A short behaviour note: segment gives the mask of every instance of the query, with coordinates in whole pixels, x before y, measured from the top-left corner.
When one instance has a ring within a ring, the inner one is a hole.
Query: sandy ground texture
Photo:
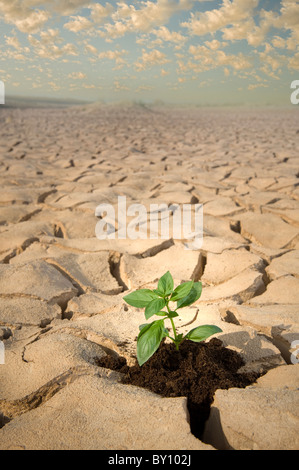
[[[120,106],[90,105],[61,109],[0,109],[0,339],[5,347],[5,364],[0,365],[0,449],[106,449],[131,450],[138,449],[207,450],[227,448],[240,449],[299,449],[299,364],[295,365],[299,339],[299,115],[297,109],[181,109],[132,105]],[[158,278],[169,270],[177,283],[191,279],[203,281],[203,297],[184,312],[179,323],[180,333],[202,324],[215,324],[223,330],[218,336],[226,346],[239,352],[245,360],[245,369],[267,373],[254,385],[246,388],[217,391],[203,442],[191,435],[185,398],[163,398],[140,388],[122,385],[118,374],[96,366],[96,359],[105,355],[124,355],[130,364],[134,362],[138,326],[144,322],[143,312],[124,304],[123,295],[137,288],[154,286]],[[193,251],[185,249],[183,241],[170,234],[166,239],[120,240],[98,240],[95,235],[95,208],[105,202],[117,209],[117,196],[126,196],[128,204],[144,204],[149,219],[150,205],[154,203],[204,205],[204,238],[202,248]]]

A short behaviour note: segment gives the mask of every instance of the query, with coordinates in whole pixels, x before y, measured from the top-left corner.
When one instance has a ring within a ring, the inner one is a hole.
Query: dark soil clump
[[[215,390],[220,389],[228,389],[234,387],[243,388],[255,382],[260,375],[253,373],[237,373],[244,364],[241,356],[234,351],[224,347],[221,341],[215,338],[207,343],[195,343],[187,340],[182,343],[178,352],[173,344],[163,342],[157,352],[141,367],[138,364],[132,367],[128,367],[124,358],[115,359],[111,357],[107,357],[98,360],[98,365],[104,367],[124,373],[123,383],[145,388],[165,397],[178,397],[183,396],[187,397],[190,419],[191,431],[197,437],[201,439],[205,422],[209,416],[210,408],[214,398]]]

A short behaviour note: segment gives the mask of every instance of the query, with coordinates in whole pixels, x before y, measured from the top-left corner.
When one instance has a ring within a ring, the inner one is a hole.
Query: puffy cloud
[[[275,48],[284,49],[286,48],[286,44],[287,42],[286,40],[279,36],[274,36],[272,39],[272,43]]]
[[[91,19],[96,23],[101,23],[109,16],[114,12],[114,7],[110,4],[108,3],[104,6],[98,3],[95,4],[91,5],[90,4],[91,14]]]
[[[71,16],[71,21],[67,22],[69,23],[64,24],[64,28],[75,33],[85,30],[92,29],[94,26],[92,22],[85,17],[79,16]]]
[[[298,70],[299,72],[299,52],[293,56],[293,57],[289,59],[288,66],[291,69]]]
[[[221,42],[215,39],[211,41],[207,41],[206,40],[205,45],[212,50],[216,50],[220,48],[221,47],[226,47],[227,45],[227,43],[225,42]]]
[[[118,65],[120,65],[125,63],[123,56],[127,54],[127,51],[125,50],[110,50],[102,52],[98,55],[99,60],[100,59],[106,59],[116,61],[114,62]]]
[[[299,4],[298,0],[282,0],[281,5],[280,16],[276,18],[275,25],[276,27],[280,27],[286,29],[294,29],[298,27],[299,23]]]
[[[83,7],[84,7],[88,6],[91,2],[91,0],[46,0],[44,3],[50,7],[53,10],[59,13],[63,16],[67,16],[77,11]],[[37,1],[33,0],[34,3],[42,3]]]
[[[255,22],[254,15],[257,13],[256,8],[259,4],[259,0],[223,0],[222,4],[219,8],[196,14],[191,14],[190,20],[180,25],[188,29],[191,35],[200,35],[212,34],[218,31],[222,31],[224,40],[231,41],[235,41],[245,39],[250,46],[256,47],[262,44],[265,40],[269,32],[274,28],[284,31],[290,31],[290,37],[285,39],[285,43],[276,39],[273,43],[276,47],[285,47],[290,50],[296,50],[299,40],[299,0],[281,0],[280,8],[279,12],[261,9],[258,13],[258,23]]]
[[[118,8],[112,15],[113,23],[107,24],[104,26],[108,35],[113,38],[120,37],[129,32],[151,32],[155,27],[167,24],[171,17],[176,13],[181,11],[190,9],[194,5],[194,0],[179,0],[178,2],[173,0],[158,0],[155,2],[151,1],[141,2],[141,7],[137,10],[133,4],[129,5],[123,1],[118,4]]]
[[[18,20],[15,21],[15,25],[21,32],[26,33],[35,33],[39,31],[49,19],[49,14],[44,11],[36,10],[32,12],[31,12],[29,16],[27,18]]]
[[[135,64],[135,66],[138,71],[142,71],[148,68],[158,65],[162,65],[169,62],[166,55],[162,52],[158,50],[153,50],[147,53],[145,49],[144,48],[142,52],[142,56]]]
[[[278,54],[269,43],[265,45],[265,49],[264,51],[259,53],[260,60],[263,65],[263,70],[265,71],[269,70],[273,72],[277,72],[285,63],[286,59],[286,55]]]
[[[251,59],[244,55],[245,54],[240,53],[236,55],[232,54],[226,54],[222,51],[217,51],[217,61],[219,65],[231,66],[233,68],[238,71],[246,69],[252,68],[253,64]]]
[[[0,19],[2,15],[2,17],[6,23],[12,24],[16,26],[21,32],[28,33],[35,33],[39,31],[50,18],[50,14],[46,11],[37,9],[38,10],[34,10],[30,8],[31,4],[26,0],[22,2],[19,0],[0,0]]]
[[[68,75],[68,78],[75,80],[82,80],[87,78],[87,75],[85,73],[81,72],[73,72]]]
[[[55,12],[63,16],[69,15],[81,8],[89,5],[91,0],[48,0],[44,2],[37,0],[0,0],[0,18],[2,17],[6,23],[15,25],[21,32],[31,34],[37,33],[52,16],[54,11]],[[34,7],[44,7],[44,9],[36,8]]]
[[[248,90],[253,90],[261,87],[268,88],[269,86],[269,85],[262,83],[258,83],[254,84],[250,84],[248,87]]]
[[[224,28],[229,25],[238,24],[242,21],[246,20],[251,17],[254,10],[258,5],[259,0],[223,0],[222,6],[218,9],[215,9],[200,13],[198,15],[192,14],[189,22],[182,23],[182,26],[188,28],[191,34],[196,35],[204,35],[209,33],[213,33]]]
[[[242,53],[236,54],[227,54],[223,51],[218,49],[212,50],[205,46],[197,46],[191,45],[189,48],[189,52],[195,62],[189,61],[185,64],[181,61],[179,61],[179,73],[187,73],[191,71],[198,73],[220,67],[225,67],[225,73],[227,77],[229,74],[229,69],[226,67],[232,67],[236,71],[246,70],[247,69],[252,68],[252,60],[243,54]]]
[[[52,42],[46,40],[46,43],[43,37],[40,41],[35,37],[29,34],[28,39],[31,45],[33,46],[35,54],[42,58],[49,59],[59,59],[65,56],[78,56],[78,51],[74,44],[68,43],[60,47],[54,41],[54,36]]]
[[[98,51],[96,47],[92,45],[88,44],[86,44],[85,49],[87,53],[90,53],[96,55],[98,54]]]
[[[19,19],[15,20],[14,24],[21,32],[26,33],[35,33],[39,31],[49,19],[49,15],[46,11],[35,10],[30,13],[29,16],[23,19]]]
[[[249,34],[253,31],[255,27],[255,23],[252,17],[245,20],[245,21],[233,24],[231,27],[223,29],[223,38],[230,41],[241,40],[247,38]]]
[[[22,48],[18,38],[15,36],[11,37],[6,37],[6,44],[13,47],[17,50],[21,50]]]
[[[164,41],[168,42],[172,42],[178,44],[183,44],[186,42],[187,38],[182,35],[181,33],[174,31],[171,32],[167,27],[163,26],[159,29],[152,32],[156,35],[156,36]]]
[[[114,83],[114,91],[118,92],[119,91],[129,91],[130,89],[129,87],[124,84],[122,84],[118,81],[120,80],[115,80]]]

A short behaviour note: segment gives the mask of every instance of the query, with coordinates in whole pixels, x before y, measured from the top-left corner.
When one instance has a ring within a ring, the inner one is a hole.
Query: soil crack
[[[21,399],[10,401],[0,400],[0,416],[3,416],[2,422],[3,426],[13,419],[42,405],[50,399],[66,386],[82,375],[91,374],[90,368],[83,366],[79,366],[70,369],[50,381],[34,392]]]
[[[121,275],[120,271],[120,267],[121,259],[123,255],[117,252],[110,252],[109,257],[109,263],[110,271],[111,275],[115,278],[118,284],[122,289],[122,291],[126,291],[130,289],[128,287],[122,278]]]
[[[244,388],[256,381],[261,374],[253,372],[246,372],[240,373],[239,369],[245,365],[242,358],[237,352],[225,347],[219,339],[214,338],[207,343],[194,343],[187,340],[182,343],[178,353],[173,345],[164,341],[156,353],[141,367],[137,364],[130,367],[126,364],[123,357],[118,359],[107,356],[97,360],[97,365],[123,373],[122,383],[137,386],[148,389],[164,397],[187,397],[187,404],[190,417],[190,423],[191,431],[195,437],[202,439],[205,423],[209,416],[215,393],[217,389],[228,389],[233,387]]]

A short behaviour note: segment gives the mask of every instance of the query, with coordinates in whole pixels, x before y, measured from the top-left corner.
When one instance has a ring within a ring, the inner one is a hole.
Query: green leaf
[[[155,315],[167,318],[168,314],[168,313],[164,311],[159,311],[161,312],[157,312]]]
[[[163,330],[163,339],[165,337],[169,337],[169,333],[168,329],[164,327]]]
[[[167,315],[169,319],[172,318],[178,317],[179,315],[177,312],[173,311],[172,311],[167,314]]]
[[[155,293],[160,297],[164,298],[164,293],[159,291],[160,290],[154,289],[153,292]]]
[[[186,336],[186,338],[194,342],[199,342],[203,341],[216,333],[221,333],[222,331],[221,329],[216,326],[212,325],[204,325],[196,328],[190,331]]]
[[[148,324],[141,324],[143,325],[139,325],[139,328],[140,332],[145,328],[151,326]]]
[[[159,295],[149,289],[141,289],[131,293],[124,297],[125,302],[126,302],[130,305],[137,308],[145,308],[153,299],[157,299]]]
[[[165,299],[157,298],[148,303],[145,310],[145,316],[147,320],[152,316],[159,312],[165,307],[166,303]]]
[[[186,307],[192,304],[197,300],[199,299],[202,293],[202,283],[200,282],[195,282],[193,286],[189,293],[186,297],[179,300],[178,299],[177,305],[177,309],[181,308]]]
[[[180,285],[175,289],[173,294],[170,299],[172,301],[177,301],[177,300],[185,298],[190,292],[194,284],[194,281],[189,281]]]
[[[148,327],[143,328],[139,334],[137,341],[137,359],[140,366],[142,366],[157,350],[162,340],[165,335],[164,320],[153,321]]]
[[[172,293],[174,287],[174,283],[173,278],[169,271],[163,275],[160,279],[158,283],[158,289],[159,293],[161,293],[165,296],[166,296]]]

